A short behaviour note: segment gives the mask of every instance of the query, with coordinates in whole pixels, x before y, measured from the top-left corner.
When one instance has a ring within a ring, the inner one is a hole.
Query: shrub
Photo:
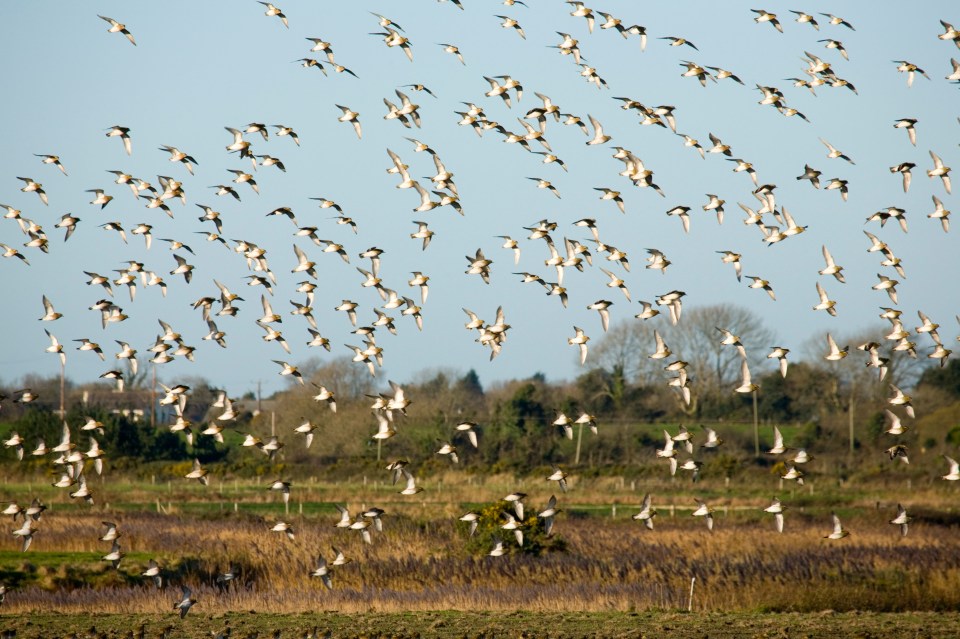
[[[500,528],[506,521],[504,512],[516,517],[512,503],[501,501],[486,506],[480,510],[477,530],[474,536],[470,538],[465,546],[466,551],[474,555],[487,555],[494,546],[494,537],[502,539],[505,550],[509,553],[522,553],[526,555],[539,556],[549,552],[564,552],[567,548],[565,540],[557,534],[547,535],[542,520],[534,513],[525,511],[522,525],[523,537],[523,546],[518,545],[514,532]],[[463,524],[466,535],[467,524]]]

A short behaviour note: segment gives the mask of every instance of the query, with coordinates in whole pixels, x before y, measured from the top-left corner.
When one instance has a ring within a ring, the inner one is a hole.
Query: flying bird
[[[35,192],[44,205],[49,205],[48,197],[44,189],[42,183],[37,182],[29,177],[16,177],[26,185],[20,189],[23,192]],[[19,210],[18,212],[17,211],[19,217]]]
[[[644,495],[644,497],[641,503],[641,510],[632,516],[632,518],[638,521],[642,521],[646,528],[650,530],[654,529],[653,519],[657,516],[657,511],[652,507],[650,493]]]
[[[182,595],[180,600],[174,603],[173,609],[179,610],[180,619],[183,619],[189,611],[191,607],[197,603],[196,597],[193,597],[192,590],[186,586],[182,586]]]
[[[909,139],[912,145],[916,146],[916,130],[915,126],[917,123],[917,119],[913,118],[904,118],[896,121],[893,126],[895,128],[905,129],[907,131]]]
[[[37,157],[40,157],[42,163],[47,164],[52,164],[58,168],[64,175],[68,175],[67,171],[61,162],[59,155],[45,154],[33,154]]]
[[[120,137],[128,156],[132,154],[132,144],[130,136],[130,128],[118,125],[115,125],[107,130],[106,137]]]
[[[788,370],[788,362],[786,357],[790,349],[778,346],[775,346],[767,356],[768,359],[777,359],[780,373],[783,378],[785,378]]]
[[[831,159],[838,158],[843,159],[852,164],[856,164],[848,156],[833,146],[828,142],[822,138],[819,138],[822,144],[824,144],[828,149],[828,153],[827,157]]]
[[[816,286],[819,299],[819,303],[813,307],[813,310],[824,310],[833,317],[837,316],[836,306],[836,302],[829,299],[825,290],[821,284],[817,281]]]
[[[694,501],[698,504],[698,508],[694,510],[691,514],[696,517],[704,517],[705,519],[708,530],[712,532],[714,527],[713,509],[709,507],[705,501],[699,498],[694,498]]]
[[[750,288],[765,290],[773,301],[776,301],[776,296],[769,281],[757,276],[748,276],[746,277],[752,281],[748,286]]]
[[[911,519],[908,515],[906,510],[899,502],[897,505],[897,514],[895,518],[889,521],[890,524],[899,526],[900,534],[904,538],[908,533],[908,524]]]
[[[951,184],[949,175],[951,168],[944,165],[943,161],[931,150],[929,153],[934,163],[934,168],[927,171],[927,175],[932,178],[935,177],[940,177],[947,193],[951,194]]]
[[[580,362],[581,366],[584,364],[587,356],[587,343],[590,338],[585,334],[583,330],[578,327],[574,326],[575,335],[567,340],[569,345],[574,345],[578,346],[580,355]]]
[[[831,516],[833,524],[833,531],[823,538],[834,540],[842,539],[850,534],[846,529],[844,529],[839,519],[835,513],[831,513]]]
[[[459,49],[456,45],[443,43],[438,45],[443,47],[445,52],[449,53],[456,56],[460,62],[464,65],[466,64],[464,59]]]
[[[751,9],[751,11],[759,15],[753,19],[757,23],[769,22],[768,23],[781,33],[783,33],[783,29],[782,26],[777,18],[776,14],[767,11],[763,9]]]
[[[784,507],[778,498],[774,497],[770,505],[764,508],[764,512],[773,514],[775,519],[775,526],[778,533],[783,533],[784,519],[783,510],[784,512]]]
[[[350,122],[353,126],[359,140],[362,139],[362,131],[361,124],[359,120],[359,113],[352,110],[348,107],[340,105],[336,105],[344,114],[337,120],[341,122]]]
[[[285,27],[289,29],[288,19],[282,10],[269,2],[258,0],[258,2],[266,8],[265,15],[269,17],[275,17],[279,18]]]
[[[523,29],[517,20],[503,15],[496,15],[495,17],[501,20],[501,28],[513,28],[520,37],[525,40],[526,37]]]
[[[109,23],[110,27],[107,31],[110,33],[121,33],[126,36],[130,43],[136,46],[135,39],[125,25],[109,17],[98,15],[99,18]]]
[[[832,14],[826,13],[821,13],[819,14],[829,19],[829,24],[834,25],[841,25],[855,31],[854,27],[847,21],[840,17]]]
[[[815,30],[819,31],[819,24],[816,20],[814,16],[801,11],[791,10],[789,11],[797,16],[795,21],[802,24],[806,23],[811,25]]]

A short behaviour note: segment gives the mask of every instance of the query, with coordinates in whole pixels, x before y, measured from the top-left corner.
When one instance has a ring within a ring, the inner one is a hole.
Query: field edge
[[[535,612],[519,610],[510,612],[490,612],[430,611],[423,612],[346,614],[334,611],[293,614],[274,614],[251,611],[209,615],[191,613],[182,621],[174,614],[76,614],[33,611],[21,614],[0,613],[0,634],[21,639],[72,637],[163,637],[167,639],[223,636],[227,628],[234,636],[315,637],[390,637],[395,638],[458,637],[660,637],[857,637],[886,636],[960,637],[960,612],[922,612],[890,613],[821,611],[813,613],[732,613],[720,612],[690,613],[679,611],[611,612]]]

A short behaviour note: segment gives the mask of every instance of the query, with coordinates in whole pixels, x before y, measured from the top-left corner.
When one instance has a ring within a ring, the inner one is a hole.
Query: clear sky
[[[0,242],[18,248],[31,261],[0,260],[4,306],[0,378],[11,385],[28,373],[57,374],[44,327],[66,344],[68,377],[88,382],[114,365],[115,340],[125,340],[144,355],[165,319],[197,350],[195,363],[179,358],[159,368],[161,380],[201,376],[237,395],[263,382],[265,392],[285,386],[273,361],[349,355],[343,344],[360,344],[344,314],[332,310],[345,297],[360,303],[360,323],[370,323],[381,300],[373,289],[361,289],[360,250],[381,247],[383,285],[419,300],[407,281],[416,269],[431,277],[422,333],[394,309],[399,336],[377,332],[384,354],[384,376],[403,381],[428,368],[476,369],[484,383],[542,372],[551,380],[571,379],[583,370],[568,339],[580,325],[596,344],[602,336],[598,316],[584,307],[597,299],[611,299],[613,321],[632,321],[641,301],[677,288],[686,292],[685,307],[730,302],[759,312],[783,345],[798,348],[816,332],[850,333],[877,323],[878,307],[892,305],[884,292],[871,290],[879,272],[896,278],[907,327],[916,327],[918,308],[939,323],[946,346],[956,344],[960,258],[955,235],[928,218],[936,194],[948,209],[958,207],[957,196],[926,175],[932,149],[949,165],[960,167],[959,87],[944,79],[960,49],[939,39],[941,19],[960,25],[956,4],[928,1],[908,10],[875,3],[796,4],[820,20],[819,32],[779,10],[784,33],[754,22],[756,4],[710,2],[642,3],[612,0],[590,6],[646,28],[650,38],[643,53],[637,37],[588,26],[565,2],[538,0],[507,7],[493,0],[463,0],[463,12],[450,2],[281,2],[289,29],[256,2],[18,2],[0,7],[0,72],[7,80],[2,109],[5,130],[0,158],[0,199],[42,226],[49,239],[49,255],[27,247],[16,220],[0,219]],[[757,228],[745,226],[737,201],[756,208],[751,179],[717,154],[702,157],[666,128],[640,125],[637,112],[622,110],[614,95],[653,105],[674,105],[677,128],[707,145],[712,131],[750,163],[807,232],[768,248]],[[554,241],[591,237],[571,222],[596,217],[601,239],[629,253],[632,270],[606,265],[626,278],[634,303],[608,288],[599,265],[565,273],[570,308],[511,273],[528,270],[555,282],[544,242],[527,240],[523,228],[545,218],[558,223]],[[548,96],[565,112],[597,118],[612,141],[590,147],[580,129],[548,120],[546,137],[569,173],[489,131],[482,136],[456,122],[467,101],[513,132],[523,132],[517,118],[541,103],[534,91]],[[225,238],[249,240],[264,248],[278,280],[272,300],[293,355],[260,340],[260,287],[246,287],[246,260],[194,232],[215,230],[199,220],[198,202],[221,211]],[[427,153],[416,153],[405,135],[427,142],[455,175],[464,217],[447,207],[414,214],[419,199],[413,189],[398,190],[386,149],[395,151],[425,187],[436,170]],[[229,169],[251,169],[250,162],[224,150],[233,139],[224,127],[244,128],[249,122],[292,125],[301,139],[247,135],[255,153],[280,157],[288,170],[258,167],[259,195],[237,183],[242,202],[216,195],[210,185],[231,184]],[[134,303],[118,286],[114,298],[130,319],[101,329],[99,313],[87,308],[105,295],[85,282],[84,270],[115,276],[129,259],[163,275],[170,291],[139,287]],[[287,314],[297,300],[294,243],[317,262],[316,318],[334,353],[307,347],[306,321]],[[128,186],[113,184],[115,168],[158,185],[158,174],[182,179],[187,205],[171,199],[172,219],[134,199]],[[219,294],[214,278],[245,298],[238,316],[216,319],[229,348],[200,340],[209,331],[192,301]],[[500,304],[512,329],[497,360],[463,327],[465,306],[490,322]],[[784,78],[804,77],[804,50],[820,56],[859,91],[821,86],[814,95]],[[422,130],[383,118],[396,87],[421,82],[437,96],[401,88],[421,107]],[[612,152],[616,144],[640,156],[667,197],[632,186]],[[281,205],[292,207],[299,224],[347,247],[350,265],[299,237],[287,218],[264,216]],[[337,60],[360,77],[303,67],[295,60],[310,56],[311,36],[331,42]],[[609,89],[586,83],[571,56],[560,56],[558,32],[570,33]],[[744,273],[770,280],[778,301],[739,282],[715,251],[742,252]],[[412,44],[413,62],[370,32],[382,31],[372,10],[402,25]],[[482,78],[502,73],[523,82],[523,98],[509,110]],[[729,69],[747,84],[681,77],[683,60]],[[161,237],[189,243],[197,255],[176,251],[196,267],[191,285],[172,274],[173,256]],[[836,176],[849,181],[849,200],[796,179],[808,164],[821,171],[823,183]],[[877,234],[904,261],[906,280],[881,264],[862,230]],[[809,123],[760,104],[756,84],[777,87]],[[890,205],[905,209],[910,232],[864,220]],[[463,271],[478,247],[492,260],[490,285]],[[819,276],[824,242],[845,270],[847,284]],[[355,236],[311,197],[334,199],[359,226]],[[161,145],[174,145],[198,160],[195,177],[169,160]],[[673,262],[665,274],[643,269],[646,248],[658,248]],[[818,280],[837,303],[837,318],[813,310]],[[917,164],[909,194],[888,167],[907,161]],[[909,87],[893,60],[909,60],[928,72]],[[709,192],[727,200],[724,224],[702,209]],[[690,234],[664,212],[675,205],[692,206]],[[68,243],[54,224],[68,211],[82,220]],[[21,189],[20,175],[43,183],[50,206]],[[132,154],[105,132],[115,124],[131,128]],[[621,190],[627,214],[599,198],[598,186]],[[437,235],[423,252],[412,220],[426,220]],[[80,337],[100,342],[109,360],[74,350]],[[335,104],[359,111],[364,137],[358,138]],[[917,146],[892,124],[899,118],[917,118]],[[126,23],[138,45],[113,32],[98,14]],[[516,237],[523,250],[519,267],[497,235]],[[153,225],[153,247],[128,231],[143,221]],[[43,293],[64,317],[41,323]],[[128,245],[98,225],[117,220],[128,232]],[[104,209],[89,203],[97,187],[115,197]],[[836,11],[857,29],[831,25],[819,13]],[[857,162],[828,158],[821,136]],[[527,38],[501,26],[497,14],[516,18]],[[68,177],[33,154],[59,154]],[[524,178],[551,179],[561,200]],[[700,48],[670,47],[664,36],[683,36]],[[821,39],[841,40],[851,59],[825,47]],[[437,43],[459,45],[465,65]]]

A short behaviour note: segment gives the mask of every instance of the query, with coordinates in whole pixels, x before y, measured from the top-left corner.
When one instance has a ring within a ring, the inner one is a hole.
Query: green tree
[[[801,361],[790,364],[786,378],[777,371],[761,377],[759,381],[762,390],[759,394],[759,411],[762,418],[784,423],[797,422],[819,421],[825,412],[832,409],[832,390],[836,385],[835,375],[828,371]]]
[[[470,369],[466,374],[457,381],[456,387],[458,391],[471,396],[478,397],[483,397],[484,391],[478,375],[474,369]]]
[[[960,361],[953,359],[946,366],[937,368],[932,367],[925,370],[921,376],[918,384],[918,388],[927,387],[932,387],[945,393],[955,399],[960,399]]]

